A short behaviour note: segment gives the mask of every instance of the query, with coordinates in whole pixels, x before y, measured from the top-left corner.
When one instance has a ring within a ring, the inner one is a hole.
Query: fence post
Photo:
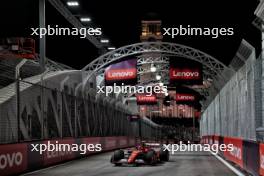
[[[28,61],[26,59],[22,59],[22,61],[18,63],[15,69],[15,73],[16,85],[16,103],[17,113],[16,111],[17,119],[17,142],[20,142],[20,71],[21,67]]]
[[[16,80],[16,103],[17,115],[16,113],[17,117],[17,142],[20,142],[20,80],[19,80],[20,78],[18,73]]]
[[[61,100],[61,111],[60,124],[61,122],[60,127],[60,136],[62,139],[63,135],[63,105],[66,109],[67,108],[69,107],[65,107],[63,104],[64,104],[64,87],[65,83],[69,80],[70,77],[68,76],[64,78],[60,83]]]
[[[77,99],[78,95],[77,97],[78,93],[78,89],[82,86],[82,82],[80,83],[76,86],[74,94],[75,98],[75,111],[74,126],[74,130],[75,128],[74,132],[74,136],[77,137],[78,136],[77,123],[78,109],[78,97]]]
[[[46,71],[42,73],[40,79],[40,93],[41,109],[40,107],[41,111],[41,138],[42,140],[45,139],[45,126],[44,122],[45,124],[44,115],[44,83],[43,79],[44,81],[44,76],[50,71],[48,70],[44,70]]]

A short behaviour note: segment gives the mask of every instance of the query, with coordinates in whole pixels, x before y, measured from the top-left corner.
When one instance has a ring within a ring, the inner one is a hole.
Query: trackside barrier
[[[224,153],[224,157],[228,160],[233,162],[240,166],[242,169],[243,167],[243,148],[242,150],[243,143],[241,139],[228,137],[224,137],[224,143],[227,147],[229,143],[230,144],[233,144],[233,151],[225,151]]]
[[[260,175],[264,176],[264,144],[260,144],[259,147],[259,171]]]
[[[246,140],[239,138],[220,136],[215,135],[211,135],[209,136],[203,136],[201,140],[202,145],[203,144],[223,144],[227,145],[229,144],[233,144],[233,151],[228,151],[218,153],[227,160],[230,161],[248,173],[254,176],[264,176],[264,144],[258,142]]]
[[[38,169],[67,161],[97,153],[108,151],[120,148],[124,148],[132,146],[135,146],[136,142],[136,138],[122,136],[120,137],[98,137],[78,138],[74,138],[56,139],[40,141],[28,142],[16,144],[4,144],[0,145],[0,176],[13,175],[30,171]],[[84,154],[80,154],[80,152],[66,151],[68,152],[62,151],[46,151],[42,154],[37,151],[32,151],[32,144],[47,144],[49,141],[52,145],[56,143],[57,140],[59,144],[102,144],[102,151],[91,151]]]

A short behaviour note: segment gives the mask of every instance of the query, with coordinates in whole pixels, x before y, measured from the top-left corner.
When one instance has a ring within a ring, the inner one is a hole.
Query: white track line
[[[210,151],[211,154],[213,155],[226,166],[231,170],[238,176],[245,176],[245,174],[244,174],[239,170],[233,166],[229,163],[219,156],[214,154]]]

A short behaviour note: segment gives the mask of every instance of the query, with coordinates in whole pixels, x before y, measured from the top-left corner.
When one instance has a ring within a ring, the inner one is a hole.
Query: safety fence
[[[123,136],[117,137],[100,137],[78,138],[73,138],[57,139],[40,141],[19,143],[15,144],[4,144],[0,145],[0,176],[9,175],[13,175],[39,169],[45,167],[53,165],[75,159],[87,156],[93,154],[97,153],[104,152],[120,148],[124,148],[136,145],[137,141],[135,138]],[[78,144],[79,146],[82,144],[89,145],[94,144],[92,145],[101,144],[101,151],[87,151],[84,155],[77,151],[44,151],[41,155],[39,151],[32,151],[32,144],[36,145],[37,144],[48,144],[48,142],[52,144],[57,144],[55,143],[64,144]]]
[[[236,71],[227,83],[223,87],[210,103],[204,110],[201,116],[200,125],[200,132],[201,136],[211,135],[230,136],[251,140],[264,142],[263,123],[263,114],[264,110],[263,101],[264,94],[263,87],[264,83],[263,74],[264,76],[263,67],[264,62],[262,57],[256,58],[255,52],[251,49],[241,53],[240,52],[247,48],[253,48],[247,45],[243,46],[242,44],[232,63],[231,61],[231,66],[235,68]],[[248,52],[242,61],[240,57]],[[237,64],[239,59],[242,64]]]
[[[264,174],[264,144],[262,143],[257,142],[248,140],[246,140],[239,138],[220,136],[214,135],[210,135],[208,136],[203,136],[201,140],[201,143],[206,144],[218,144],[219,147],[222,144],[228,145],[229,144],[233,144],[233,150],[231,151],[225,151],[223,152],[219,151],[219,155],[236,165],[243,170],[248,173],[255,176],[263,176]]]
[[[19,91],[14,92],[12,97],[0,104],[0,143],[10,143],[31,141],[38,140],[43,140],[56,138],[75,137],[75,138],[82,137],[125,136],[138,137],[141,135],[145,138],[161,138],[161,129],[150,124],[141,119],[141,134],[139,134],[139,125],[138,121],[131,121],[130,115],[125,108],[118,106],[114,99],[108,101],[95,99],[94,97],[83,98],[80,94],[75,94],[73,90],[68,85],[63,86],[61,90],[56,87],[59,87],[55,81],[50,81],[42,85],[23,80],[19,80]]]

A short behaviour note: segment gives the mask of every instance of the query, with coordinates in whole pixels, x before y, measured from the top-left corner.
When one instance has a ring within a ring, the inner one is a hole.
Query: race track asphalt
[[[82,159],[73,161],[60,165],[54,167],[48,168],[35,172],[27,174],[26,175],[35,176],[33,175],[44,176],[231,176],[235,175],[232,171],[218,160],[212,154],[204,152],[183,152],[175,154],[170,156],[170,161],[165,163],[154,166],[141,166],[137,167],[131,166],[115,166],[110,163],[110,157],[112,152],[111,152],[91,156]]]

